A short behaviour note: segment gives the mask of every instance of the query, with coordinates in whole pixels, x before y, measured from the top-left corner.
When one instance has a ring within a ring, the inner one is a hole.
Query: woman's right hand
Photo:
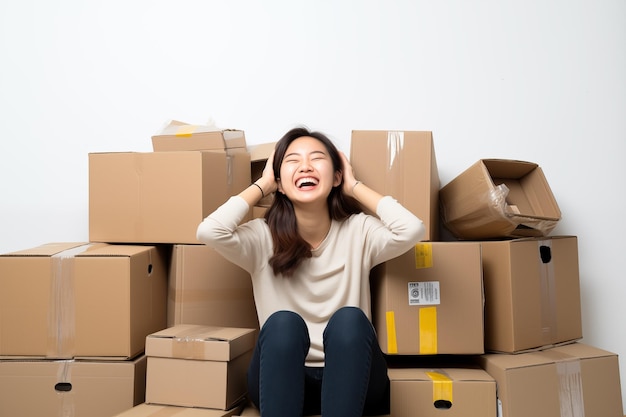
[[[264,192],[264,195],[268,195],[276,191],[278,187],[276,179],[276,176],[274,172],[273,165],[274,160],[275,150],[273,150],[268,158],[265,166],[263,170],[262,175],[256,182],[259,186],[261,186]]]

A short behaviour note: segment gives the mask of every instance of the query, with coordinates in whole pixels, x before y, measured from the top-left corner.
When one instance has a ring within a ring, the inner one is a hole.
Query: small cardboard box
[[[244,270],[228,261],[213,249],[205,245],[174,245],[170,265],[168,299],[168,327],[180,324],[194,324],[225,327],[259,328],[250,275]]]
[[[91,242],[130,243],[198,244],[196,237],[197,228],[201,221],[230,197],[237,194],[250,185],[250,155],[246,152],[214,151],[184,151],[143,153],[129,152],[89,154],[89,236]]]
[[[227,417],[236,416],[241,410],[243,406],[236,406],[229,410],[208,409],[171,406],[158,405],[142,403],[134,407],[112,417]]]
[[[452,417],[478,416],[483,417],[496,417],[497,413],[496,400],[496,382],[488,373],[481,369],[463,368],[447,368],[437,369],[415,368],[389,368],[388,373],[391,384],[391,417],[437,417],[441,416]]]
[[[425,240],[437,241],[439,223],[439,206],[438,195],[440,187],[440,181],[437,166],[432,131],[393,131],[371,130],[353,130],[351,136],[351,152],[350,161],[357,179],[383,195],[390,195],[423,221],[426,228]]]
[[[381,348],[385,354],[396,355],[471,354],[484,354],[482,266],[480,242],[433,242],[416,244],[415,248],[396,258],[375,267],[372,271],[373,321]]]
[[[74,416],[109,417],[143,402],[145,397],[146,357],[142,355],[132,360],[119,361],[31,360],[12,360],[0,361],[0,416],[36,417],[45,416]]]
[[[146,391],[146,403],[190,407],[198,407],[228,410],[243,400],[247,392],[246,375],[257,333],[254,329],[215,327],[195,325],[178,325],[147,336],[146,341],[146,356],[148,356]]]
[[[598,417],[623,417],[623,410],[618,358],[616,354],[581,343],[570,344],[541,351],[516,354],[495,353],[483,355],[479,359],[482,367],[497,381],[498,389],[499,417],[524,417],[533,416],[552,417],[573,416]]]
[[[165,125],[161,130],[152,137],[153,151],[194,151],[211,150],[238,149],[245,150],[246,146],[245,135],[242,130],[230,129],[219,129],[214,126],[200,125],[191,125],[180,121],[172,120]]]
[[[481,243],[485,292],[485,350],[489,351],[513,353],[552,346],[582,338],[582,325],[577,240],[576,236],[557,236],[544,238],[531,238],[497,241],[485,241]]]
[[[508,237],[518,237],[547,236],[556,226],[561,217],[561,213],[555,198],[542,170],[536,163],[503,159],[481,159],[457,176],[440,190],[439,197],[441,208],[441,216],[444,226],[459,239],[475,240]]]
[[[52,243],[31,249],[0,255],[0,356],[52,358],[132,358],[144,352],[146,335],[166,327],[167,279],[167,248],[150,246],[112,245],[101,243]]]

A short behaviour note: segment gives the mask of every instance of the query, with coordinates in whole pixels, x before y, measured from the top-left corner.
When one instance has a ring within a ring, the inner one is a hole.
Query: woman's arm
[[[353,169],[348,159],[344,153],[340,151],[340,155],[342,159],[343,167],[343,189],[344,193],[355,198],[364,208],[372,213],[376,212],[379,203],[383,196],[363,183],[357,180],[354,175]]]

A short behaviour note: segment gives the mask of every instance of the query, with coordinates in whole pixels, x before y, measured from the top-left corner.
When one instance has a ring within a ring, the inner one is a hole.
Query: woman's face
[[[341,173],[334,170],[331,158],[324,144],[313,137],[305,136],[295,140],[288,146],[281,164],[278,186],[278,190],[286,195],[294,204],[319,201],[325,201],[332,188],[341,183]]]

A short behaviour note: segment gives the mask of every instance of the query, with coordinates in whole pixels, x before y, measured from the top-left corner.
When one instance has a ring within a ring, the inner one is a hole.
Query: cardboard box
[[[229,417],[237,415],[241,410],[242,406],[236,406],[229,410],[208,409],[157,405],[143,403],[114,416],[115,417]]]
[[[542,170],[536,163],[503,159],[481,159],[457,176],[440,190],[439,195],[441,207],[441,215],[444,226],[458,238],[475,240],[506,237],[530,237],[547,236],[556,226],[561,217],[561,212]]]
[[[133,360],[119,361],[85,361],[65,360],[61,361],[41,360],[14,360],[0,361],[0,416],[36,417],[47,416],[74,416],[109,417],[143,402],[145,394],[146,357],[142,355]]]
[[[257,334],[255,329],[213,327],[194,325],[177,325],[146,337],[146,356],[148,356],[146,391],[146,403],[190,407],[198,407],[228,410],[243,400],[247,392],[246,374]]]
[[[259,328],[250,275],[246,271],[227,260],[213,249],[205,245],[174,245],[170,265],[168,299],[168,327],[180,324],[196,324],[212,326],[228,327]]]
[[[196,238],[197,227],[203,219],[233,195],[237,194],[250,185],[250,155],[246,152],[215,151],[187,151],[140,153],[130,152],[89,154],[89,241],[115,243],[147,243],[196,244],[200,243]]]
[[[523,417],[534,416],[551,417],[574,416],[597,417],[622,417],[623,413],[618,358],[616,354],[581,343],[574,343],[542,351],[517,354],[491,353],[480,357],[481,366],[498,382],[498,399],[501,417]]]
[[[573,236],[557,236],[545,238],[530,238],[500,241],[482,241],[482,252],[485,294],[485,351],[507,352],[511,353],[547,347],[582,338],[582,327],[577,238]]]
[[[211,150],[238,149],[246,150],[245,134],[242,130],[230,129],[220,129],[214,126],[202,125],[191,125],[180,121],[172,120],[165,125],[161,130],[152,137],[153,151],[194,151]]]
[[[416,244],[415,248],[396,258],[375,267],[372,271],[373,321],[381,348],[385,354],[396,355],[471,354],[484,354],[482,266],[480,242],[432,242]]]
[[[350,160],[357,179],[383,195],[391,195],[423,221],[426,228],[425,240],[437,241],[439,222],[439,204],[438,197],[440,183],[435,154],[432,132],[424,131],[401,131],[353,130],[351,137],[351,153]]]
[[[167,279],[166,251],[163,247],[72,243],[51,243],[31,249],[0,255],[0,356],[52,358],[94,357],[131,358],[143,353],[147,335],[166,327]]]
[[[391,384],[391,417],[437,417],[441,416],[452,417],[478,416],[483,417],[496,417],[497,413],[496,400],[496,384],[494,379],[482,369],[459,368],[428,369],[424,368],[390,368],[388,372]]]
[[[260,178],[267,163],[268,158],[274,150],[277,142],[267,143],[247,146],[247,148],[251,158],[251,182],[254,182]],[[255,206],[262,207],[270,207],[273,201],[273,195],[267,195],[258,202]]]

